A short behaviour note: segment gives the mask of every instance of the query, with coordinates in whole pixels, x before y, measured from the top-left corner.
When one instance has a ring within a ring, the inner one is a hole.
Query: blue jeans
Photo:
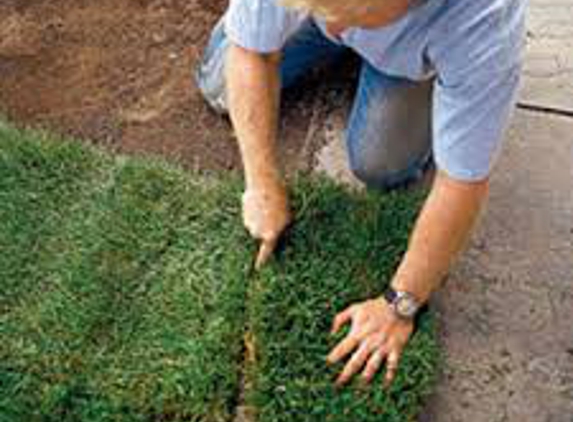
[[[368,186],[385,190],[404,185],[421,178],[431,159],[431,115],[432,81],[416,82],[387,75],[376,69],[367,62],[362,61],[357,91],[345,135],[350,167],[354,174]],[[348,48],[334,43],[322,34],[321,30],[309,19],[287,42],[283,50],[280,72],[282,89],[292,87],[312,68],[331,64],[343,59],[348,52]],[[202,60],[195,73],[195,80],[203,95],[212,108],[221,113],[227,112],[224,75],[225,54],[229,44],[221,19],[214,29]]]

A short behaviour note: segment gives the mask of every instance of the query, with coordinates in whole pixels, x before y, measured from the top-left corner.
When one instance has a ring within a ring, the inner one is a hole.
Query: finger
[[[262,240],[256,259],[255,264],[255,269],[258,270],[266,263],[272,254],[276,246],[278,239],[276,237],[269,240]]]
[[[353,311],[354,309],[351,305],[344,310],[335,316],[331,330],[331,334],[334,334],[339,331],[342,326],[351,320]]]
[[[367,363],[362,375],[364,382],[369,383],[373,378],[377,372],[380,368],[388,352],[382,348],[380,348],[375,351],[371,355]]]
[[[350,380],[354,374],[358,372],[365,364],[371,352],[371,350],[366,342],[363,342],[356,352],[352,356],[345,366],[343,370],[339,376],[336,381],[336,385],[340,386],[344,384]]]
[[[400,351],[394,350],[389,353],[386,363],[386,372],[384,382],[384,387],[386,388],[390,386],[394,379],[397,371],[400,357]]]
[[[359,342],[357,338],[352,335],[348,335],[334,348],[327,358],[327,363],[333,364],[337,362],[346,356],[354,350],[357,346]]]

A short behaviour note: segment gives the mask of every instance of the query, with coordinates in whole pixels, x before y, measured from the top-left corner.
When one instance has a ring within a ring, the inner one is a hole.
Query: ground
[[[219,0],[105,0],[96,2],[60,0],[36,0],[24,2],[0,0],[0,111],[14,122],[46,127],[61,133],[71,134],[121,152],[162,154],[182,163],[187,167],[209,170],[236,169],[241,166],[228,121],[212,113],[205,105],[192,82],[192,71],[205,44],[210,30],[224,8],[224,2]],[[308,167],[307,158],[312,155],[307,142],[307,127],[312,115],[304,103],[312,104],[314,95],[303,89],[290,95],[287,117],[283,122],[284,141],[281,151],[287,171]]]
[[[573,311],[573,134],[573,64],[571,60],[573,6],[569,0],[531,0],[523,85],[517,110],[493,178],[490,203],[474,239],[433,303],[440,313],[441,339],[447,353],[447,368],[422,420],[441,422],[543,421],[548,422],[573,422],[573,329],[569,321]],[[0,0],[0,110],[15,122],[45,126],[57,131],[74,134],[119,151],[160,153],[195,169],[237,169],[241,167],[228,123],[208,111],[191,82],[190,72],[224,4],[205,0],[167,1],[31,1],[22,6],[15,1]],[[340,139],[351,90],[350,82],[343,91],[322,87],[293,94],[287,102],[281,146],[286,169],[307,169],[315,166],[336,177],[348,181]]]

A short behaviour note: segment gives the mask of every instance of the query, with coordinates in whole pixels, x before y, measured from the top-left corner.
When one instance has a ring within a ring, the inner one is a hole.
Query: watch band
[[[390,287],[384,292],[383,296],[387,301],[390,304],[394,303],[398,295],[397,291],[395,290],[391,287]]]

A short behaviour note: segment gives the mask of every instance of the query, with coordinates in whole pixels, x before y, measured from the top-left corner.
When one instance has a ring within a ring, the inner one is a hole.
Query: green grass
[[[286,238],[285,247],[268,267],[254,276],[249,269],[255,246],[242,228],[239,209],[241,184],[229,177],[215,179],[192,175],[158,160],[112,157],[87,146],[37,133],[18,131],[0,122],[0,422],[69,421],[231,421],[241,392],[241,374],[246,373],[245,403],[256,408],[259,422],[300,421],[412,420],[433,383],[438,355],[432,318],[426,314],[403,359],[396,381],[388,393],[379,388],[379,380],[368,390],[354,386],[335,392],[331,381],[339,367],[327,369],[324,358],[337,339],[327,335],[332,317],[349,303],[381,292],[405,247],[410,226],[420,203],[420,195],[351,195],[324,181],[300,180],[292,193],[297,222]],[[243,351],[244,330],[251,332],[256,346],[255,360],[245,366]]]
[[[251,294],[249,317],[256,343],[257,359],[251,371],[253,390],[248,401],[258,410],[260,422],[315,421],[410,421],[419,413],[423,397],[431,391],[438,355],[433,320],[427,312],[421,319],[419,328],[405,351],[396,380],[388,392],[382,389],[382,371],[368,389],[356,382],[353,386],[339,390],[334,387],[333,381],[344,365],[325,369],[325,357],[343,335],[332,338],[328,335],[334,316],[351,303],[371,298],[382,293],[406,245],[408,233],[420,201],[420,195],[361,196],[350,200],[348,195],[328,184],[299,187],[298,208],[304,210],[297,216],[298,223],[290,233],[289,246],[272,267],[266,270],[255,280]]]
[[[1,421],[106,421],[157,420],[161,414],[172,420],[228,420],[238,385],[239,368],[235,363],[241,359],[245,288],[243,277],[245,235],[236,223],[235,189],[216,184],[209,188],[159,163],[110,158],[76,144],[28,140],[29,136],[4,127],[0,128],[0,275],[2,282],[0,368],[1,385],[0,414]]]

